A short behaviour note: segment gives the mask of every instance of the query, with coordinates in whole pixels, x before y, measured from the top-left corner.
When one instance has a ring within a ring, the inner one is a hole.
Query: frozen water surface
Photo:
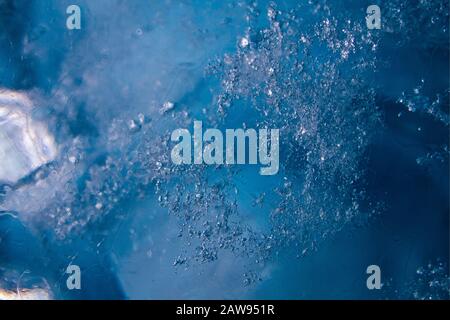
[[[391,1],[381,4],[383,29],[368,31],[365,22],[366,3],[343,4],[336,1],[102,1],[77,1],[82,10],[82,30],[68,31],[65,27],[65,4],[60,1],[0,1],[0,69],[0,164],[0,298],[20,298],[19,292],[29,298],[386,298],[448,299],[448,184],[448,3],[444,1]],[[175,166],[170,159],[170,134],[175,128],[192,128],[194,119],[211,128],[280,128],[280,170],[276,176],[263,177],[254,166]],[[83,271],[83,292],[68,291],[65,286],[65,267],[77,263]],[[367,265],[381,264],[385,286],[377,293],[365,289]],[[23,250],[36,253],[24,259]]]
[[[2,164],[0,168],[0,181],[12,184],[17,183],[19,179],[23,178],[41,166],[51,161],[56,157],[57,149],[53,138],[48,132],[43,124],[35,122],[31,117],[32,103],[27,97],[22,94],[17,92],[4,91],[0,93],[0,160]]]

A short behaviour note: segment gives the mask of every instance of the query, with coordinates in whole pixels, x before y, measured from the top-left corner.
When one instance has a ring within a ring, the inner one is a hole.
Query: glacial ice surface
[[[108,1],[116,10],[104,10],[105,1],[78,1],[86,9],[89,30],[81,36],[63,36],[70,48],[60,63],[54,85],[40,93],[40,100],[47,101],[44,116],[48,129],[33,121],[24,105],[30,102],[18,96],[0,104],[0,136],[0,150],[12,150],[11,139],[26,141],[27,135],[37,137],[38,144],[33,148],[23,141],[13,152],[0,153],[0,159],[9,165],[0,169],[0,181],[15,182],[45,164],[50,164],[18,188],[0,190],[0,211],[13,213],[57,243],[70,243],[81,237],[110,255],[121,276],[128,279],[132,269],[127,262],[145,253],[150,260],[157,256],[169,267],[181,272],[194,272],[199,266],[214,265],[217,269],[238,270],[228,261],[239,260],[243,286],[257,284],[270,272],[274,257],[287,248],[293,248],[298,259],[316,252],[324,241],[348,226],[359,227],[383,212],[385,203],[367,193],[368,150],[383,126],[383,112],[379,104],[379,85],[373,75],[385,64],[377,55],[387,36],[393,47],[409,46],[426,48],[445,44],[448,38],[448,5],[443,1],[420,1],[420,24],[414,20],[403,1],[390,1],[386,13],[387,26],[384,34],[367,31],[361,10],[344,10],[334,1],[312,1],[279,5],[271,2],[242,1],[219,4],[205,3],[194,8],[183,2],[150,5],[140,2]],[[170,160],[170,132],[176,128],[190,128],[194,120],[202,120],[210,127],[226,128],[259,127],[279,128],[281,132],[281,166],[278,176],[263,181],[256,171],[248,167],[174,166]],[[447,91],[427,97],[417,85],[408,91],[390,92],[385,95],[404,107],[404,112],[421,111],[448,128]],[[160,205],[140,210],[159,222],[157,214],[166,217],[160,228],[167,223],[173,227],[157,241],[149,235],[152,224],[127,229],[136,212],[132,204],[140,201]],[[26,42],[26,48],[46,47],[59,41],[44,31]],[[168,253],[157,244],[169,245],[167,239],[179,241],[178,251]],[[448,145],[435,147],[440,158],[448,159]],[[425,28],[428,41],[410,44]],[[129,240],[127,244],[116,245],[116,237]],[[50,15],[41,4],[34,4],[44,15]],[[49,132],[57,137],[59,154]],[[388,37],[397,32],[405,35],[397,39]],[[140,249],[140,244],[149,242],[150,248]],[[10,126],[20,128],[13,135]],[[12,120],[12,107],[18,116]],[[124,282],[125,291],[133,286]],[[224,19],[216,18],[217,9]],[[449,276],[441,272],[441,280]]]

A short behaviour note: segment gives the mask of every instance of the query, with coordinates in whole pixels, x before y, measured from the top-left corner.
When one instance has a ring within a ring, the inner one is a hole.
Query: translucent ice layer
[[[16,182],[41,166],[53,160],[57,153],[57,148],[53,138],[43,124],[35,121],[31,118],[32,104],[31,100],[25,95],[21,93],[12,91],[0,90],[0,182],[5,182],[9,184],[15,184]]]
[[[14,215],[37,233],[49,253],[59,246],[66,246],[48,259],[54,267],[57,255],[63,268],[70,262],[93,266],[96,257],[122,281],[124,291],[131,298],[243,297],[257,285],[275,279],[269,289],[263,287],[255,298],[268,297],[267,292],[284,291],[292,283],[292,290],[282,297],[314,297],[316,291],[326,292],[341,279],[353,280],[366,268],[350,270],[347,261],[326,288],[320,288],[324,274],[335,274],[340,260],[351,254],[351,264],[387,256],[386,250],[399,248],[397,238],[409,242],[393,253],[399,264],[426,265],[425,249],[413,260],[408,250],[423,247],[410,244],[420,230],[436,230],[432,224],[426,229],[423,222],[438,220],[448,207],[448,179],[448,85],[447,64],[440,62],[448,50],[448,2],[424,0],[414,5],[398,0],[382,6],[383,29],[368,31],[365,22],[366,6],[325,0],[269,2],[263,1],[124,2],[120,0],[78,1],[83,10],[83,29],[74,33],[65,30],[65,8],[59,1],[33,2],[25,15],[12,9],[3,10],[13,26],[24,24],[30,27],[14,40],[17,52],[7,52],[8,45],[0,46],[0,67],[7,70],[17,58],[18,71],[9,71],[0,85],[11,88],[34,88],[43,98],[45,124],[57,139],[59,153],[46,128],[32,117],[32,103],[22,94],[3,91],[0,112],[0,165],[0,179],[10,184],[29,176],[14,188],[0,188],[0,215]],[[170,160],[170,133],[176,128],[190,128],[194,121],[202,121],[209,128],[280,128],[280,172],[268,179],[249,166],[176,166]],[[397,219],[389,234],[384,226],[375,236],[361,228],[380,218]],[[440,241],[428,240],[435,235],[425,232],[421,239],[434,249]],[[332,248],[329,242],[349,233],[353,237]],[[357,297],[368,297],[356,291],[337,286],[340,292],[352,292]],[[9,40],[15,33],[5,28],[0,35]],[[0,255],[0,265],[18,254]],[[52,286],[66,286],[63,282],[48,277]],[[424,293],[405,295],[419,298],[429,296],[424,285]],[[82,286],[96,288],[94,276]],[[22,54],[31,62],[29,68],[19,58]],[[307,285],[316,273],[319,284]],[[448,255],[442,247],[432,255]],[[394,269],[383,266],[383,275]],[[387,244],[391,232],[396,238]],[[327,263],[332,267],[318,272]],[[448,279],[448,273],[442,272],[442,279]],[[365,255],[358,255],[358,244]]]
[[[43,289],[23,289],[16,291],[8,291],[0,289],[0,300],[50,300],[51,298],[51,293]]]

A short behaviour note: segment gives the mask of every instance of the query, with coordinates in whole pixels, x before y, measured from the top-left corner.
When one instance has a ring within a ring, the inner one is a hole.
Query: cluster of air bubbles
[[[280,174],[282,178],[279,187],[266,192],[279,201],[271,211],[272,231],[266,235],[264,248],[278,248],[287,244],[292,244],[298,247],[299,256],[315,249],[321,240],[334,233],[363,213],[361,206],[365,199],[362,163],[365,149],[379,122],[379,113],[374,101],[374,93],[360,76],[363,72],[374,68],[376,41],[364,31],[360,22],[331,16],[327,10],[316,12],[318,22],[312,25],[303,23],[294,12],[282,12],[273,3],[267,8],[268,28],[259,29],[250,27],[239,42],[236,55],[227,55],[210,67],[211,73],[221,76],[223,93],[219,96],[217,113],[223,122],[242,105],[258,114],[256,126],[280,128],[282,149],[285,153]],[[354,70],[347,74],[342,70]]]
[[[416,278],[413,284],[411,284],[409,293],[415,300],[448,300],[450,292],[450,281],[448,264],[440,260],[433,263],[430,263],[424,267],[420,267],[416,272]]]
[[[434,119],[440,122],[446,126],[450,125],[449,124],[449,116],[447,108],[448,104],[448,93],[441,94],[437,94],[433,99],[429,97],[423,93],[423,87],[426,80],[422,79],[419,84],[413,89],[409,92],[402,92],[401,96],[397,99],[397,103],[399,103],[406,107],[407,112],[416,112],[426,114],[430,116]],[[399,113],[398,116],[401,117],[402,113]]]
[[[449,158],[450,153],[449,149],[447,145],[443,145],[443,146],[431,148],[433,150],[431,150],[424,155],[416,158],[416,163],[420,166],[427,166],[437,162],[438,163],[444,164]]]
[[[210,262],[218,259],[221,250],[228,250],[240,256],[252,257],[257,260],[264,252],[265,236],[256,232],[241,222],[237,206],[236,189],[232,181],[227,181],[226,175],[214,182],[208,180],[207,175],[203,172],[205,168],[193,168],[184,170],[180,169],[176,174],[168,179],[159,179],[156,183],[156,191],[158,195],[158,200],[162,206],[168,208],[170,214],[178,219],[180,228],[179,236],[184,238],[188,246],[184,255],[177,258],[173,265],[189,265],[195,262]]]
[[[138,114],[135,120],[115,120],[111,125],[107,140],[102,147],[103,153],[91,155],[87,152],[92,146],[89,140],[77,136],[64,147],[59,159],[53,164],[49,165],[50,169],[46,177],[35,184],[27,184],[10,192],[1,204],[2,209],[13,209],[23,213],[23,220],[32,220],[39,226],[53,229],[58,238],[63,239],[86,231],[86,227],[94,222],[101,221],[111,214],[118,215],[117,209],[124,200],[145,195],[154,178],[160,171],[159,158],[164,158],[168,154],[164,148],[164,143],[160,141],[161,137],[150,132],[151,123],[150,118],[142,114]]]
[[[401,95],[396,102],[405,107],[405,112],[417,113],[427,118],[429,118],[435,121],[437,125],[440,125],[445,128],[448,128],[450,119],[448,112],[448,92],[436,94],[434,98],[431,98],[425,94],[423,88],[426,81],[422,79],[419,85],[407,92],[402,92]],[[427,145],[428,151],[415,159],[418,166],[428,167],[434,164],[445,164],[449,157],[448,143],[441,144],[431,144]],[[416,130],[419,132],[423,132],[422,126],[418,125]],[[404,111],[400,111],[398,114],[398,118],[402,118]]]
[[[398,46],[402,46],[406,43],[411,44],[411,42],[420,39],[415,45],[415,47],[429,48],[437,45],[446,44],[448,41],[449,2],[444,0],[420,0],[413,4],[403,1],[397,0],[383,3],[383,30],[388,33],[394,35]]]
[[[224,250],[248,258],[259,266],[279,251],[293,245],[299,257],[315,250],[322,241],[348,224],[367,219],[378,207],[366,197],[364,175],[367,148],[380,123],[380,114],[375,102],[375,93],[368,83],[365,74],[375,69],[377,41],[366,29],[362,18],[331,12],[325,7],[302,3],[295,9],[282,11],[272,2],[261,17],[254,3],[248,6],[248,27],[237,40],[235,52],[220,57],[209,66],[207,76],[219,79],[221,86],[215,102],[204,112],[211,125],[230,125],[231,118],[241,112],[248,112],[255,128],[280,128],[280,168],[273,187],[268,187],[250,200],[255,215],[267,213],[269,229],[261,230],[243,220],[241,211],[247,196],[240,187],[241,168],[221,166],[214,167],[201,165],[177,166],[170,161],[170,134],[173,129],[191,127],[193,118],[173,101],[164,101],[151,116],[142,113],[125,118],[120,117],[108,124],[106,138],[93,142],[88,138],[78,137],[62,146],[61,156],[38,186],[30,185],[16,190],[1,203],[0,210],[14,209],[32,215],[52,229],[60,239],[85,232],[94,223],[119,219],[124,213],[122,209],[126,200],[155,196],[159,204],[179,222],[179,236],[187,246],[173,262],[174,267],[216,261]],[[250,270],[244,277],[245,284],[252,284],[260,278]],[[301,19],[304,10],[310,13],[312,21]],[[111,229],[95,228],[107,236]],[[416,103],[412,100],[407,104],[416,110]],[[257,24],[258,17],[265,20],[263,25]],[[434,6],[430,0],[427,6]]]
[[[249,112],[256,112],[256,127],[280,128],[283,153],[278,187],[268,189],[252,199],[255,214],[267,211],[271,227],[266,232],[242,221],[241,202],[246,200],[239,186],[240,170],[235,167],[177,166],[169,162],[169,131],[156,133],[156,127],[171,113],[170,122],[184,128],[193,122],[191,118],[176,107],[175,102],[167,101],[160,108],[159,119],[148,124],[138,118],[126,121],[118,120],[113,122],[106,149],[110,153],[90,168],[88,178],[80,193],[82,198],[70,212],[79,212],[83,207],[84,222],[96,219],[114,210],[123,199],[148,194],[150,189],[155,193],[158,201],[179,223],[179,234],[187,247],[173,262],[174,267],[216,261],[224,250],[249,258],[257,265],[263,264],[272,255],[288,245],[295,245],[299,257],[316,248],[321,241],[357,218],[367,218],[366,209],[361,207],[366,199],[364,190],[363,171],[364,152],[379,121],[378,110],[374,102],[374,93],[359,75],[373,67],[375,40],[362,31],[361,22],[332,18],[328,10],[316,12],[317,24],[305,25],[294,11],[282,12],[273,3],[267,7],[267,26],[262,28],[252,26],[253,20],[248,18],[249,27],[237,41],[235,54],[227,54],[208,68],[210,76],[221,78],[222,87],[215,109],[209,108],[206,115],[212,124],[225,124],[230,115],[243,104]],[[252,4],[249,8],[249,16],[257,14]],[[247,277],[247,283],[253,283],[257,276]],[[354,71],[347,75],[345,69]]]
[[[437,259],[436,261],[430,262],[426,265],[418,268],[415,273],[412,280],[408,281],[405,283],[396,283],[396,279],[390,279],[386,284],[386,295],[392,295],[398,299],[419,300],[448,300],[450,297],[450,281],[448,264],[441,259]]]

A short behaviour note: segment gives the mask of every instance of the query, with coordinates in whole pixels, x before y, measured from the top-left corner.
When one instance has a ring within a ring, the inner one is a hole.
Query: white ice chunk
[[[25,94],[18,92],[0,89],[0,182],[11,184],[15,183],[41,166],[53,160],[57,154],[57,147],[53,137],[48,131],[45,125],[32,119],[31,114],[33,107],[31,100]]]
[[[11,291],[5,290],[0,288],[0,300],[52,300],[52,293],[48,290],[39,288],[27,289],[19,289],[16,291]]]

